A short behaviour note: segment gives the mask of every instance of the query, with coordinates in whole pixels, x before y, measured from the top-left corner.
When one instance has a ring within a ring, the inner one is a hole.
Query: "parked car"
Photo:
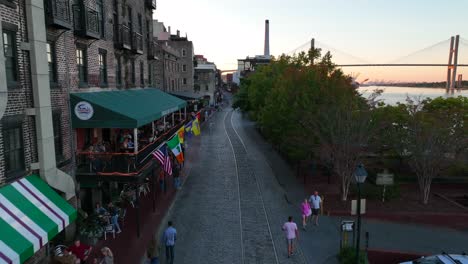
[[[449,254],[441,253],[443,254],[424,257],[411,261],[403,262],[399,264],[468,264],[468,255],[464,253],[459,255],[455,254]]]

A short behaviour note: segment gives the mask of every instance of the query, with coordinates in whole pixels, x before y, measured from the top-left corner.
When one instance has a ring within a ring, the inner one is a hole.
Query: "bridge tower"
[[[449,91],[453,93],[456,86],[456,82],[458,61],[458,55],[459,39],[459,35],[456,35],[456,37],[451,36],[449,55],[448,67],[447,76],[446,92],[448,93]]]
[[[461,74],[459,74],[458,77],[457,85],[457,89],[460,91],[463,86],[463,82],[462,84],[463,79],[463,75]]]

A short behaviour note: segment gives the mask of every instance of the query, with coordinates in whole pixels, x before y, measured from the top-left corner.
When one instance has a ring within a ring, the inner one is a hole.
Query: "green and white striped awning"
[[[76,219],[77,214],[76,210],[36,175],[31,175],[0,188],[0,264],[7,263],[11,264],[22,263],[32,256],[51,239]]]

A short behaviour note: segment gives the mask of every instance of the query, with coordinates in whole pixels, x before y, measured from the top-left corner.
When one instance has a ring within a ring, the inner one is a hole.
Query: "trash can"
[[[355,222],[351,220],[344,220],[341,222],[341,226],[340,230],[341,234],[340,238],[340,249],[344,248],[345,247],[354,247],[355,235]]]

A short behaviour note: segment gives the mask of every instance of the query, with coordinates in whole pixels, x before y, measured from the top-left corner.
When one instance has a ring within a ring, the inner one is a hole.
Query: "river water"
[[[419,98],[423,99],[428,98],[435,98],[440,96],[444,97],[463,96],[468,97],[468,90],[463,90],[460,92],[455,91],[454,94],[446,94],[446,89],[430,88],[399,87],[375,86],[364,86],[366,87],[361,87],[357,90],[362,94],[362,96],[366,98],[376,89],[380,89],[384,90],[383,94],[378,98],[383,100],[386,104],[395,105],[399,102],[402,103],[406,103],[407,95],[411,98]]]

